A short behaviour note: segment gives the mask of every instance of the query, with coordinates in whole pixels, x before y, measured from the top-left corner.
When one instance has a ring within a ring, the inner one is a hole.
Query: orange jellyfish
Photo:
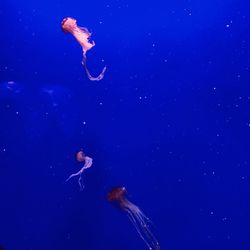
[[[114,188],[108,193],[107,198],[109,202],[116,202],[123,211],[125,211],[136,230],[140,236],[146,244],[148,248],[148,249],[153,250],[153,249],[160,250],[160,246],[157,240],[149,228],[149,223],[150,221],[144,214],[140,209],[140,208],[128,200],[126,197],[127,192],[125,187],[118,187]]]
[[[89,32],[87,28],[83,27],[79,27],[77,24],[77,20],[73,18],[69,17],[66,18],[65,17],[61,23],[61,25],[62,31],[66,33],[70,33],[74,36],[77,41],[81,46],[83,51],[83,57],[82,64],[85,69],[86,73],[88,77],[91,81],[98,81],[102,79],[103,79],[106,70],[106,66],[104,67],[102,71],[97,77],[93,77],[88,70],[86,62],[87,60],[86,54],[88,50],[90,50],[94,45],[95,47],[95,43],[94,41],[90,42],[89,39],[91,36],[91,32]]]

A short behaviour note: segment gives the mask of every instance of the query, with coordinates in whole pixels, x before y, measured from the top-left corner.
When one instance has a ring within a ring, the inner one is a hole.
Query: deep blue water
[[[0,4],[1,31],[0,36],[0,243],[6,250],[132,250],[147,249],[123,211],[108,202],[106,196],[113,186],[125,186],[130,200],[139,206],[153,222],[152,230],[159,241],[162,249],[171,250],[250,250],[250,77],[250,2],[242,0],[202,1],[198,0],[156,1],[113,0],[107,1],[67,1],[63,0],[25,1],[2,0]],[[78,24],[90,28],[96,46],[88,52],[88,65],[91,72],[97,75],[106,64],[107,70],[104,80],[97,82],[89,81],[81,64],[81,48],[71,35],[62,33],[60,26],[62,19],[68,16],[78,19]],[[65,184],[65,179],[73,172],[77,171],[83,166],[75,161],[75,154],[81,147],[94,161],[93,167],[84,173],[85,190],[80,193],[76,178]]]

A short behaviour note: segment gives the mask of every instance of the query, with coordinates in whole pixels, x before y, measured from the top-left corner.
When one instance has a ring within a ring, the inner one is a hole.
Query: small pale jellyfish
[[[90,73],[87,67],[86,63],[87,59],[86,55],[88,50],[90,50],[94,45],[95,47],[95,43],[94,41],[90,42],[89,39],[91,36],[91,32],[89,32],[87,28],[83,27],[79,27],[77,24],[77,20],[73,18],[69,17],[66,18],[65,17],[61,23],[61,27],[63,31],[63,32],[72,34],[80,45],[81,45],[83,53],[83,57],[82,64],[85,69],[86,73],[88,77],[91,81],[98,81],[102,79],[103,79],[106,70],[106,66],[104,67],[102,71],[97,77],[93,77]]]
[[[128,200],[126,197],[127,192],[125,187],[118,187],[114,188],[108,193],[107,198],[109,202],[116,202],[123,211],[125,211],[136,230],[149,249],[151,250],[155,249],[156,250],[160,250],[160,246],[157,240],[149,228],[149,223],[150,221],[144,214],[140,209],[140,208]]]
[[[76,160],[79,162],[84,162],[84,166],[76,173],[71,174],[66,180],[66,182],[70,180],[72,177],[79,176],[78,181],[78,183],[80,187],[80,191],[82,191],[84,188],[85,187],[83,183],[82,176],[83,172],[87,169],[91,167],[93,162],[93,159],[85,155],[85,154],[81,149],[76,155]]]

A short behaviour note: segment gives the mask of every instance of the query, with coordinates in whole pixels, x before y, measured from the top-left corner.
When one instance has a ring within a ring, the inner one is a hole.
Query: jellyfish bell
[[[63,32],[68,33],[72,33],[75,28],[77,27],[77,23],[76,19],[69,17],[67,17],[63,19],[61,23],[61,28]]]
[[[110,202],[116,202],[120,203],[124,198],[124,196],[125,196],[127,192],[125,187],[117,187],[115,188],[114,188],[109,192],[107,196],[107,200]]]
[[[78,152],[77,152],[76,156],[76,160],[79,162],[81,162],[85,161],[85,154],[82,150]]]

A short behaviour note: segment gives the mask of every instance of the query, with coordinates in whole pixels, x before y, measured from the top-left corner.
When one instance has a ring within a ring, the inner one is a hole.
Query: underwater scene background
[[[137,1],[127,0],[89,1],[44,0],[30,1],[2,0],[0,4],[1,31],[0,36],[0,244],[5,250],[123,250],[148,249],[146,244],[140,238],[124,210],[106,200],[108,192],[115,187],[125,187],[127,191],[126,197],[140,208],[151,221],[150,226],[162,249],[177,250],[189,249],[196,250],[250,250],[250,84],[250,2],[245,0],[203,1],[194,0],[158,1]],[[60,26],[64,17],[74,17],[80,26],[88,28],[96,45],[88,53],[88,67],[93,75],[98,75],[103,67],[108,66],[102,81],[89,81],[83,68],[81,47],[71,35],[63,33]],[[75,153],[81,149],[93,160],[93,165],[83,173],[84,189],[81,193],[76,179],[65,182],[70,174],[78,171],[83,165],[75,160]]]

